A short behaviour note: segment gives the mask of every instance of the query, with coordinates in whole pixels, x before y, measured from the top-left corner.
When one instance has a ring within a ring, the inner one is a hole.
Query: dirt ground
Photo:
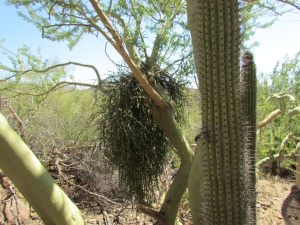
[[[257,225],[300,225],[300,191],[297,190],[294,184],[294,181],[290,179],[284,179],[276,177],[269,178],[263,178],[259,179],[257,186]]]
[[[257,225],[300,225],[300,191],[297,190],[294,185],[294,181],[290,178],[286,179],[275,177],[263,177],[258,180],[257,189]],[[145,225],[155,223],[152,219],[138,212],[135,207],[130,204],[123,203],[119,205],[111,204],[97,201],[96,199],[90,199],[80,202],[79,206],[82,210],[85,218],[88,224],[141,224]],[[0,198],[2,195],[2,205],[0,204],[2,212],[0,215],[0,225],[9,224],[25,224],[32,225],[43,224],[35,213],[34,213],[17,193],[16,196],[9,196],[8,191],[0,187]],[[180,210],[180,217],[183,224],[187,225],[192,224],[188,206],[184,203]],[[17,211],[14,202],[17,202],[18,209]],[[8,219],[11,222],[3,222]]]

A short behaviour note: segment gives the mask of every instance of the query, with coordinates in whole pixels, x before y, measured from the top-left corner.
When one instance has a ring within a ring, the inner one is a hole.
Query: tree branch
[[[109,15],[117,20],[121,26],[123,31],[123,40],[126,46],[126,48],[130,57],[134,60],[134,61],[138,66],[140,63],[140,58],[138,54],[137,53],[135,44],[132,43],[137,43],[137,37],[136,37],[130,33],[130,30],[126,24],[124,20],[119,14],[112,12],[111,11]]]
[[[288,4],[293,7],[297,9],[298,10],[300,10],[300,6],[296,5],[294,0],[293,2],[282,0],[278,0],[278,1],[283,3]]]
[[[176,16],[178,12],[181,8],[183,5],[185,1],[183,0],[181,0],[179,5],[178,6],[174,11],[172,15],[163,23],[162,27],[158,30],[157,35],[155,39],[151,55],[150,60],[150,66],[153,66],[157,59],[161,44],[163,40],[164,34],[172,21],[173,21]]]
[[[50,93],[51,92],[67,86],[79,86],[92,88],[99,89],[99,87],[98,85],[86,84],[88,83],[74,82],[63,81],[58,83],[48,90],[44,92],[40,93],[37,94],[33,93],[24,92],[13,89],[7,89],[7,90],[21,94],[25,95],[36,96],[42,96]]]
[[[62,24],[57,24],[47,25],[42,27],[42,38],[46,38],[45,33],[45,29],[51,28],[54,27],[61,28],[59,27],[70,26],[86,27],[91,27],[91,25],[89,24],[73,23],[60,23]]]
[[[292,138],[293,138],[293,133],[288,133],[290,134],[286,135],[286,137],[282,140],[279,151],[278,152],[279,156],[283,156],[284,154],[284,149],[288,141]]]
[[[113,38],[109,36],[110,35],[106,33],[101,27],[97,25],[93,18],[91,18],[87,15],[83,9],[81,9],[81,11],[82,15],[86,18],[93,27],[105,37],[105,39],[107,39],[116,50],[116,44]]]
[[[136,79],[137,79],[142,87],[145,91],[158,106],[163,110],[168,108],[168,104],[167,103],[154,89],[149,83],[144,75],[141,71],[133,61],[128,55],[123,45],[123,41],[122,39],[116,30],[115,30],[105,14],[99,5],[97,0],[89,0],[100,19],[103,24],[107,29],[112,36],[116,44],[115,47],[116,49],[122,57],[131,70]]]
[[[282,110],[280,109],[278,109],[272,112],[262,121],[258,123],[257,128],[258,130],[265,126],[269,123],[278,115],[282,113]]]
[[[256,163],[256,166],[257,170],[263,166],[264,165],[272,162],[275,161],[286,158],[291,158],[296,156],[300,156],[300,155],[295,152],[297,151],[293,151],[293,152],[287,154],[281,155],[278,153],[274,155],[267,157],[263,159],[262,159]]]
[[[29,73],[29,72],[44,73],[56,68],[61,67],[67,66],[69,65],[73,65],[85,67],[93,69],[97,77],[98,81],[98,85],[102,84],[101,83],[101,78],[99,73],[96,67],[92,65],[85,64],[74,62],[68,62],[66,63],[62,63],[51,66],[43,70],[30,69],[23,71],[12,69],[5,67],[7,68],[1,68],[9,72],[16,73],[15,75],[10,77],[11,78],[12,78],[17,75],[23,75]],[[5,78],[6,81],[9,78]],[[83,86],[85,85],[80,85]]]

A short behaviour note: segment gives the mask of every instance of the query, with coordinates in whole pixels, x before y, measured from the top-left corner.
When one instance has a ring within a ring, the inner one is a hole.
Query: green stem
[[[166,111],[162,111],[156,107],[152,109],[152,114],[155,120],[159,125],[166,135],[171,143],[175,148],[181,160],[180,168],[175,178],[172,183],[167,192],[163,203],[159,212],[166,216],[165,217],[166,221],[166,225],[170,225],[179,224],[178,215],[179,206],[183,195],[187,189],[188,179],[194,155],[194,154],[190,147],[188,142],[185,138],[177,124],[173,116],[172,112],[171,107]]]
[[[14,184],[38,214],[46,225],[56,225],[60,224],[71,225],[81,225],[85,224],[80,212],[76,206],[57,185],[47,171],[32,152],[13,129],[10,126],[2,114],[0,112],[0,168]]]

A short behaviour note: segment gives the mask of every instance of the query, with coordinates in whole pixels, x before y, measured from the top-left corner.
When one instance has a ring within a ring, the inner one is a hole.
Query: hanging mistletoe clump
[[[149,111],[149,104],[151,101],[147,96],[131,73],[127,72],[119,72],[107,79],[107,84],[102,93],[102,97],[97,100],[99,110],[97,114],[98,122],[98,130],[100,133],[100,139],[105,147],[105,155],[114,166],[118,169],[121,186],[125,189],[125,193],[128,198],[134,201],[139,202],[149,201],[153,200],[155,190],[158,176],[162,174],[166,161],[166,155],[171,146],[160,127],[153,120]],[[185,86],[183,82],[177,82],[172,78],[165,74],[157,73],[158,77],[155,77],[162,87],[168,92],[173,105],[175,117],[178,121],[183,121],[183,115],[180,111],[184,112],[183,108],[184,104],[184,88]]]

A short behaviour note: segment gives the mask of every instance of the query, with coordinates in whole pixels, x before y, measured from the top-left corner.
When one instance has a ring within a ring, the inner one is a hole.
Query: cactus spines
[[[241,83],[241,87],[243,108],[244,114],[252,127],[254,132],[255,133],[256,129],[256,95],[257,91],[256,70],[256,66],[253,60],[253,56],[251,52],[247,51],[242,55]],[[253,137],[253,141],[255,141],[255,135],[254,133]]]
[[[246,144],[249,149],[249,155],[253,166],[252,168],[255,168],[255,161],[256,155],[255,151],[256,147],[256,98],[257,90],[256,71],[256,67],[254,62],[252,52],[246,51],[242,56],[241,80],[241,85],[240,83],[241,88],[242,104],[244,128],[245,129],[244,133],[246,136],[245,138]],[[254,179],[255,182],[255,173],[253,173]]]
[[[246,152],[249,166],[250,170],[252,182],[250,182],[250,188],[255,191],[256,175],[255,169],[256,167],[256,101],[257,89],[256,70],[256,66],[254,62],[252,53],[248,51],[245,51],[242,56],[241,79],[240,87],[242,103],[243,118],[245,147]],[[255,195],[251,195],[252,199],[252,211],[255,217],[256,207],[256,200]]]
[[[209,134],[209,138],[200,138],[197,142],[197,148],[189,180],[189,187],[190,203],[194,224],[221,224],[225,225],[256,224],[253,215],[252,202],[253,198],[247,197],[255,191],[248,188],[253,186],[248,183],[252,181],[247,165],[247,156],[245,149],[241,96],[239,92],[240,72],[239,56],[240,48],[239,9],[237,0],[212,0],[208,1],[194,0],[187,0],[189,25],[191,32],[194,51],[196,68],[200,86],[199,86],[201,97],[202,130]]]

